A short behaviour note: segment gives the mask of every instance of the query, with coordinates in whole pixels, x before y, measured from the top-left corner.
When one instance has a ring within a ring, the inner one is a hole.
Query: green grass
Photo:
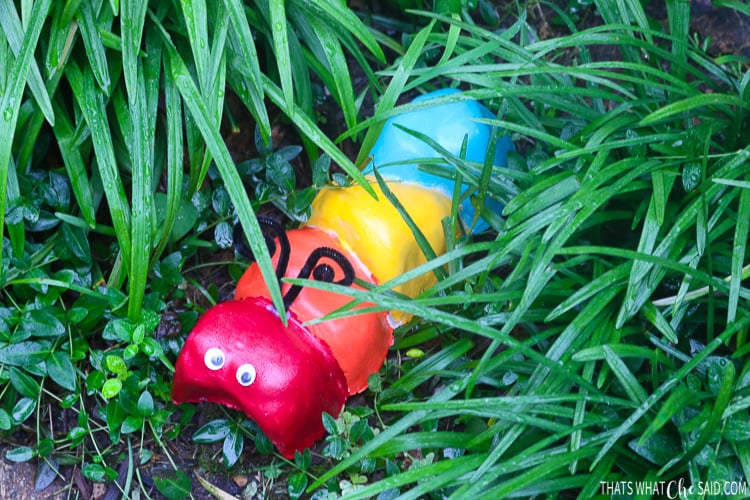
[[[746,481],[750,473],[748,373],[748,234],[750,230],[750,72],[746,61],[736,56],[710,57],[689,33],[689,3],[667,1],[667,28],[651,22],[638,1],[594,1],[604,23],[580,28],[572,12],[555,11],[569,33],[541,41],[521,9],[503,32],[481,28],[469,2],[450,2],[388,22],[409,31],[395,38],[327,1],[123,2],[21,2],[0,1],[0,111],[0,189],[5,227],[0,274],[0,428],[6,441],[16,443],[5,458],[40,463],[47,473],[75,464],[90,481],[113,481],[122,462],[128,464],[121,488],[149,493],[144,474],[152,475],[161,494],[178,499],[191,492],[189,474],[166,442],[189,443],[208,456],[204,473],[217,456],[238,471],[262,473],[259,491],[326,497],[487,498],[569,495],[587,498],[601,493],[601,481]],[[373,289],[360,292],[317,282],[306,285],[334,289],[383,309],[402,309],[418,318],[396,331],[396,344],[383,370],[373,378],[363,406],[348,406],[340,419],[323,418],[328,434],[315,461],[308,452],[288,462],[276,456],[266,438],[243,416],[213,407],[209,421],[199,420],[192,405],[177,409],[168,401],[172,365],[184,336],[204,308],[218,300],[226,283],[202,271],[224,269],[235,280],[245,264],[211,256],[231,245],[231,227],[241,223],[267,277],[274,274],[253,212],[270,203],[296,221],[303,218],[315,188],[297,185],[290,161],[302,158],[319,186],[328,176],[329,158],[354,179],[386,117],[419,105],[396,105],[404,92],[459,85],[466,92],[442,100],[480,99],[498,115],[489,122],[510,133],[519,150],[501,170],[446,157],[477,190],[506,203],[502,216],[486,215],[494,230],[480,240],[461,239],[419,269]],[[238,163],[225,143],[225,128],[241,114],[227,106],[226,94],[234,93],[256,123],[253,159]],[[314,105],[325,85],[348,130],[342,137],[326,137]],[[408,301],[387,291],[426,270],[443,278],[421,297]],[[299,132],[300,148],[270,143],[272,126],[281,122]],[[347,158],[337,144],[350,137],[362,146],[357,160]],[[597,46],[616,45],[620,58],[595,60]],[[368,83],[366,92],[354,90],[352,60]],[[48,422],[63,407],[75,417],[70,422]],[[360,111],[367,96],[377,103],[373,117]],[[154,468],[153,455],[169,456],[170,468]]]

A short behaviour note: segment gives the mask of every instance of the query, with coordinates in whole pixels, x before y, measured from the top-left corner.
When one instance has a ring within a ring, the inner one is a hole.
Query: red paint
[[[285,457],[292,458],[295,450],[307,448],[323,435],[322,412],[338,415],[349,393],[344,375],[328,346],[303,327],[292,311],[285,328],[270,302],[264,298],[246,298],[222,303],[212,308],[201,317],[186,342],[177,360],[171,396],[175,403],[209,401],[242,411],[257,424]],[[246,373],[254,371],[247,366],[254,367],[255,377],[251,384],[243,386],[238,379],[237,372],[242,366]],[[223,363],[206,363],[205,354],[214,347],[221,350]]]

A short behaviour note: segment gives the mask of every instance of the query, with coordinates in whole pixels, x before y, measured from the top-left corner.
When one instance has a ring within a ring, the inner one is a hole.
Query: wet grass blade
[[[385,62],[385,56],[374,36],[368,28],[352,10],[339,8],[336,4],[325,0],[313,0],[314,6],[336,21],[341,26],[345,26],[380,62]]]
[[[72,189],[82,215],[89,227],[96,227],[95,210],[92,189],[85,163],[79,147],[76,144],[75,131],[70,119],[65,111],[56,101],[54,107],[57,118],[53,130],[59,146],[60,153],[70,180]]]
[[[108,122],[104,96],[96,86],[95,78],[92,72],[86,70],[84,74],[75,62],[70,61],[66,68],[66,76],[91,134],[96,160],[113,223],[124,261],[128,266],[130,262],[131,239],[130,234],[130,211],[117,163],[115,156],[111,130]]]
[[[12,147],[23,93],[32,64],[34,54],[44,22],[51,5],[51,0],[39,0],[33,4],[26,31],[17,56],[9,68],[3,68],[3,73],[7,75],[7,80],[3,96],[0,100],[0,116],[4,125],[0,129],[0,228],[4,227],[8,171],[12,155]],[[9,59],[4,59],[3,64],[10,63]]]
[[[133,54],[132,70],[125,69],[126,85],[128,96],[131,131],[122,131],[129,146],[133,176],[131,190],[131,244],[128,286],[129,290],[128,317],[135,323],[139,318],[148,278],[152,245],[152,237],[154,230],[153,183],[154,159],[153,155],[155,136],[155,127],[151,121],[156,115],[156,104],[161,78],[159,62],[161,58],[158,50],[150,50],[149,56],[144,63]],[[126,39],[140,43],[143,17],[145,13],[145,4],[142,11],[132,13],[134,18],[128,24],[135,32],[128,36],[123,36],[123,45]]]
[[[263,98],[263,88],[259,61],[254,41],[242,2],[238,0],[225,0],[224,4],[229,13],[229,17],[232,23],[232,31],[230,41],[235,40],[234,44],[230,43],[230,46],[236,46],[238,66],[238,71],[242,76],[242,84],[237,86],[236,91],[246,97],[245,101],[251,113],[257,121],[262,135],[266,140],[270,138],[271,130],[270,122]]]
[[[292,73],[292,66],[291,62],[287,26],[285,2],[275,1],[269,1],[270,13],[270,19],[276,63],[280,78],[281,87],[284,98],[285,108],[292,111],[294,104],[294,91]]]
[[[139,66],[137,60],[141,42],[146,11],[148,3],[146,0],[134,0],[125,3],[120,17],[121,44],[123,67],[126,88],[129,93],[129,98],[131,106],[135,103],[137,94],[136,90],[138,87],[138,70]]]
[[[164,57],[164,88],[167,125],[167,158],[166,162],[167,174],[167,197],[164,221],[162,227],[160,239],[154,253],[155,257],[160,255],[170,239],[171,233],[177,218],[182,201],[183,167],[183,113],[180,95],[173,79],[169,57]]]
[[[0,25],[10,46],[14,56],[18,57],[24,37],[21,21],[11,1],[9,0],[2,0],[0,3]],[[34,96],[38,106],[44,115],[46,120],[50,125],[54,125],[55,118],[54,113],[48,92],[45,86],[38,64],[32,59],[30,63],[29,73],[27,74],[29,88]]]
[[[731,277],[729,293],[729,300],[727,314],[727,322],[731,323],[736,320],[739,301],[740,289],[742,282],[742,276],[747,246],[748,234],[750,231],[750,189],[742,189],[737,216],[737,221],[734,236],[734,245],[731,257]]]
[[[626,364],[607,346],[602,347],[604,358],[632,401],[638,404],[642,403],[647,397],[647,393],[639,383],[633,374],[628,368]]]
[[[284,307],[279,286],[264,238],[242,182],[218,129],[212,125],[213,119],[184,63],[174,48],[167,41],[167,50],[169,54],[172,77],[184,101],[204,139],[209,150],[224,181],[229,195],[234,205],[241,223],[247,235],[252,252],[267,284],[275,307],[283,315]]]
[[[690,27],[690,4],[676,0],[668,0],[666,3],[669,27],[669,31],[673,35],[674,39],[672,46],[672,52],[675,58],[680,64],[675,67],[674,74],[678,79],[685,80],[685,68],[687,61]]]
[[[715,94],[702,94],[694,96],[669,104],[658,109],[649,114],[640,121],[639,125],[644,126],[651,125],[660,121],[668,119],[676,115],[700,108],[705,107],[720,107],[729,117],[735,112],[732,108],[742,108],[746,110],[750,107],[750,105],[742,99],[734,95],[717,93]]]
[[[415,36],[401,62],[397,68],[378,104],[376,113],[371,119],[374,124],[370,127],[363,140],[360,151],[355,162],[358,165],[363,165],[378,136],[384,125],[384,119],[383,114],[390,111],[394,107],[406,84],[414,67],[419,59],[430,34],[434,27],[434,20]]]
[[[342,109],[345,121],[348,127],[354,127],[357,122],[357,112],[352,81],[347,61],[341,45],[336,36],[332,33],[328,27],[322,25],[313,18],[309,20],[311,26],[323,49],[323,53],[328,66],[336,98]]]
[[[375,168],[373,172],[379,186],[385,197],[397,211],[411,232],[427,261],[435,259],[437,255],[424,234],[414,221],[398,199],[391,191],[386,182]],[[434,272],[438,279],[446,278],[445,271],[441,268],[435,268]]]
[[[211,43],[209,41],[206,14],[206,3],[202,0],[189,0],[184,7],[186,21],[189,25],[191,50],[195,61],[198,85],[199,90],[214,126],[218,128],[222,115],[225,91],[226,75],[226,67],[225,46],[229,26],[228,11],[221,6],[217,8]],[[196,189],[203,184],[211,163],[211,158],[207,151],[202,149],[202,155],[196,156],[196,163],[191,166],[191,184]],[[201,162],[197,162],[198,158],[202,158]]]
[[[208,34],[207,19],[208,19],[206,3],[205,0],[180,0],[181,5],[186,28],[196,72],[198,76],[198,86],[201,92],[206,92],[211,87],[206,79],[210,73],[209,68],[211,63],[210,58],[210,45]]]
[[[626,278],[628,274],[628,266],[623,264],[608,271],[577,290],[562,302],[555,307],[544,321],[553,321],[565,313],[598,295],[608,289],[619,288],[626,284]]]
[[[211,48],[211,63],[204,78],[206,82],[206,87],[203,92],[207,103],[212,113],[215,117],[216,126],[220,127],[223,112],[226,83],[226,52],[225,48],[230,24],[228,10],[219,7],[213,28],[213,38]]]
[[[77,13],[79,29],[84,43],[91,70],[101,90],[108,94],[110,89],[111,82],[108,65],[105,47],[102,42],[102,38],[98,31],[100,26],[98,20],[99,14],[104,0],[82,0]]]

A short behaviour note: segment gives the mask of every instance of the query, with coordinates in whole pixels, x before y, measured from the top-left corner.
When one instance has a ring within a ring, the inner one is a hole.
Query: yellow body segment
[[[374,198],[359,185],[342,188],[326,187],[317,195],[312,204],[312,216],[307,224],[338,236],[344,248],[356,256],[371,272],[379,283],[383,283],[426,262],[425,257],[416,240],[397,210],[388,200],[376,184],[371,184],[379,199]],[[425,236],[437,255],[445,253],[446,245],[441,220],[451,214],[451,199],[440,192],[413,184],[389,182],[388,187],[401,203]],[[413,298],[436,282],[434,273],[428,272],[394,289]]]

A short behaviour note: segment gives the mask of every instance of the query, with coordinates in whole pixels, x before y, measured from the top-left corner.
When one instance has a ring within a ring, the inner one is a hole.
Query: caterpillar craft
[[[322,412],[338,416],[347,398],[366,389],[368,376],[380,369],[393,342],[394,319],[385,312],[370,312],[305,326],[305,322],[322,317],[352,301],[348,296],[283,283],[282,292],[287,310],[287,327],[280,319],[257,265],[253,263],[239,280],[233,299],[212,307],[199,320],[185,342],[176,362],[172,393],[173,402],[212,402],[245,412],[287,458],[308,447],[323,435]],[[286,276],[309,278],[352,286],[356,278],[370,284],[384,283],[425,262],[425,257],[399,213],[373,181],[377,200],[360,186],[323,188],[313,201],[311,218],[302,228],[286,231],[273,221],[260,220],[279,279]],[[439,256],[447,246],[441,220],[451,214],[454,181],[425,173],[415,160],[440,157],[431,146],[396,126],[424,133],[457,157],[467,136],[466,160],[483,163],[490,139],[497,130],[476,120],[495,117],[477,101],[462,101],[419,109],[388,119],[371,153],[372,162],[364,172],[370,174],[375,163],[391,191],[396,196]],[[414,297],[436,282],[434,273],[426,273],[397,287],[395,291]],[[488,227],[466,199],[458,210],[464,223],[475,231]],[[497,142],[494,165],[506,166],[506,152],[514,148],[509,138],[503,135]],[[414,99],[419,102],[456,91],[442,90]],[[488,209],[499,210],[498,202],[488,201]]]

